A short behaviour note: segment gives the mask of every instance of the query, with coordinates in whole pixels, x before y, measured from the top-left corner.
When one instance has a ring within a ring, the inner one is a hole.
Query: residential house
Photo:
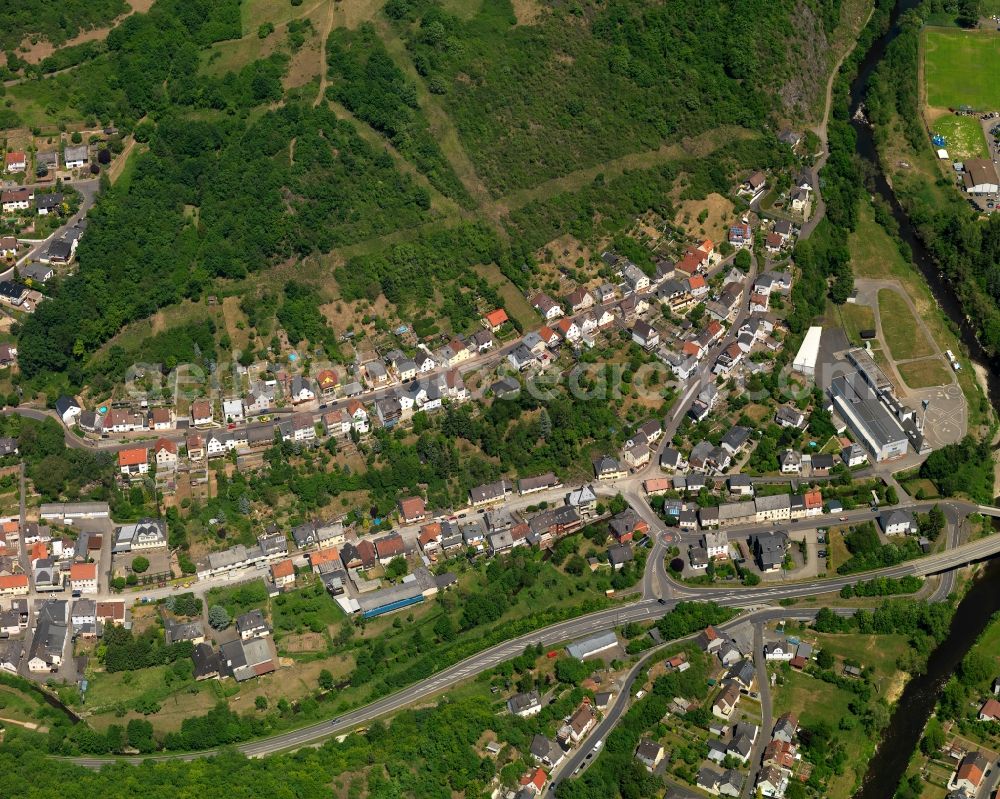
[[[214,423],[214,419],[211,401],[207,399],[199,399],[192,402],[190,410],[191,424],[196,427],[208,426]]]
[[[771,572],[778,571],[782,566],[789,542],[787,533],[780,531],[760,533],[751,536],[751,546],[755,560],[762,572]]]
[[[636,293],[649,290],[650,285],[650,280],[648,275],[631,261],[626,260],[620,270],[622,277],[629,286],[632,291]]]
[[[502,307],[491,311],[484,315],[482,322],[483,326],[493,333],[499,332],[505,323],[506,325],[509,320],[505,310]]]
[[[406,524],[413,524],[423,520],[427,517],[425,502],[421,497],[414,496],[398,500],[398,504],[401,520]]]
[[[721,446],[732,456],[736,456],[745,446],[751,436],[751,432],[748,428],[737,425],[729,429],[723,437],[721,441]]]
[[[56,412],[62,420],[67,426],[72,426],[79,417],[82,412],[81,406],[71,397],[63,395],[58,398],[56,404]]]
[[[89,158],[88,147],[85,143],[80,145],[65,145],[63,152],[63,162],[66,169],[76,169],[81,167],[88,163]]]
[[[556,324],[556,329],[563,339],[571,344],[579,341],[582,335],[580,328],[574,320],[565,318],[560,320]]]
[[[0,208],[6,213],[13,213],[19,211],[25,211],[30,209],[34,196],[33,190],[29,188],[17,188],[0,192]]]
[[[802,457],[799,453],[789,449],[782,453],[778,459],[782,474],[800,474],[802,470]]]
[[[600,480],[614,480],[621,479],[627,476],[627,470],[614,458],[610,456],[603,456],[594,460],[593,464],[596,477]]]
[[[513,487],[504,479],[496,482],[475,487],[469,491],[470,504],[474,507],[479,507],[505,500]]]
[[[854,468],[866,464],[869,459],[864,449],[858,443],[850,443],[842,449],[840,455],[841,459],[848,468]]]
[[[615,544],[607,550],[608,561],[609,565],[616,570],[622,569],[624,565],[632,561],[634,557],[634,552],[631,544]]]
[[[205,459],[205,442],[204,437],[199,434],[193,434],[186,437],[185,443],[188,459],[194,461],[199,461]]]
[[[577,745],[597,723],[596,713],[589,700],[585,698],[583,702],[570,718],[560,729],[557,737],[563,744]]]
[[[660,342],[660,336],[658,331],[645,321],[640,319],[635,322],[631,332],[632,340],[640,346],[647,349],[651,349],[657,346]]]
[[[565,751],[554,741],[539,734],[535,734],[532,739],[529,751],[534,760],[551,768],[555,768],[561,763],[565,756]]]
[[[533,477],[518,479],[518,491],[522,496],[539,491],[555,489],[559,488],[563,485],[553,472],[549,472],[544,474]]]
[[[381,565],[386,566],[394,559],[405,555],[405,546],[402,537],[397,533],[392,533],[377,539],[373,542]]]
[[[299,404],[316,399],[316,395],[311,381],[306,377],[302,375],[297,375],[292,378],[290,393],[290,398],[293,404]]]
[[[178,448],[176,443],[164,438],[160,438],[154,445],[154,456],[158,471],[161,470],[171,471],[177,468],[178,460]]]
[[[21,151],[12,151],[5,154],[5,172],[10,173],[26,172],[27,167],[27,157],[25,152]]]
[[[806,424],[805,414],[793,406],[787,405],[782,405],[778,409],[775,415],[775,422],[781,427],[801,430],[805,428]]]
[[[651,772],[658,766],[663,759],[665,754],[663,746],[656,742],[645,738],[640,741],[637,747],[635,754],[635,758],[647,768]]]
[[[798,727],[797,718],[794,714],[786,713],[779,717],[776,722],[772,732],[772,739],[790,743],[794,740]]]
[[[530,717],[538,714],[542,710],[542,706],[538,692],[534,690],[526,693],[516,693],[507,700],[507,706],[510,713],[522,717]]]
[[[789,782],[789,773],[776,766],[771,764],[765,764],[758,775],[756,787],[759,794],[770,799],[779,799],[785,795]]]
[[[731,225],[728,232],[728,239],[730,244],[737,249],[752,246],[753,242],[753,231],[749,223],[741,221],[741,222]]]
[[[36,194],[35,201],[37,211],[40,216],[46,216],[57,211],[61,208],[63,201],[63,193]]]
[[[638,536],[644,535],[649,532],[648,522],[640,516],[633,508],[629,507],[612,517],[609,523],[610,531],[619,544],[628,543]]]
[[[355,399],[353,399],[347,403],[346,409],[352,420],[353,429],[359,434],[366,434],[369,430],[369,416],[368,412],[362,403]]]
[[[552,321],[563,315],[563,308],[545,293],[538,293],[530,300],[530,304],[542,315],[545,320]]]
[[[965,755],[948,784],[948,790],[959,791],[964,791],[967,797],[975,797],[982,784],[986,773],[990,767],[989,761],[981,751],[974,751]]]
[[[918,528],[913,516],[909,511],[903,510],[891,510],[880,513],[878,520],[881,528],[886,535],[903,535],[917,532]]]
[[[280,588],[294,584],[296,578],[294,566],[292,560],[286,559],[272,564],[270,570],[272,579],[276,587]]]
[[[623,451],[623,462],[631,469],[636,469],[641,467],[649,462],[651,455],[651,450],[644,440],[628,441]]]
[[[233,677],[237,682],[241,682],[256,677],[276,671],[278,667],[270,637],[258,637],[246,640],[237,639],[222,645],[220,649],[220,660],[226,674]]]
[[[1000,721],[1000,702],[991,697],[981,706],[978,715],[979,720],[993,722]]]
[[[148,450],[144,447],[129,449],[119,451],[118,456],[118,463],[121,475],[131,478],[135,478],[148,473],[149,468],[148,457]]]
[[[579,286],[566,296],[565,300],[572,310],[574,314],[579,313],[592,307],[596,303],[593,297],[584,286]]]
[[[702,545],[705,549],[709,558],[722,559],[729,559],[729,545],[728,534],[721,532],[704,532],[702,539]]]
[[[669,471],[676,471],[686,468],[687,464],[680,452],[674,448],[668,447],[660,454],[660,468]]]
[[[717,717],[725,720],[729,720],[739,701],[740,695],[739,687],[733,683],[728,683],[715,699],[712,706],[712,713]]]
[[[70,585],[73,592],[96,594],[98,590],[97,565],[94,563],[73,563],[70,568]]]

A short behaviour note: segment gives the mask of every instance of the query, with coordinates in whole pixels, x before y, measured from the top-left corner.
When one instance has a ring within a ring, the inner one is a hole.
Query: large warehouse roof
[[[816,363],[818,357],[822,331],[822,327],[814,326],[808,330],[800,348],[793,361],[793,369],[806,374],[814,374]]]

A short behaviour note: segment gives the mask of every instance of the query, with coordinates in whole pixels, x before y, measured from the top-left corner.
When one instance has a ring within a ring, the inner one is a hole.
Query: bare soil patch
[[[135,13],[147,13],[153,4],[154,0],[128,0],[131,10],[117,18],[108,26],[84,31],[61,45],[57,46],[45,39],[40,39],[33,44],[30,38],[24,40],[19,48],[21,58],[31,64],[39,63],[58,49],[81,44],[90,41],[103,40],[109,32],[126,18]]]

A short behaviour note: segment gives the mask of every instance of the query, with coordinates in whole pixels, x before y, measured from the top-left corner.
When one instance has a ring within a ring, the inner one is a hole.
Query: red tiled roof
[[[148,462],[148,450],[144,448],[137,448],[135,449],[123,450],[119,452],[119,467],[137,465]]]
[[[322,370],[317,376],[317,381],[321,389],[331,388],[336,386],[338,382],[337,373],[332,370]]]
[[[294,574],[294,566],[291,560],[286,559],[273,564],[271,567],[272,576],[276,578],[281,577],[287,577]]]
[[[425,504],[423,499],[419,497],[411,497],[400,500],[399,505],[402,516],[406,519],[422,518],[425,513]]]
[[[93,563],[76,563],[71,566],[70,571],[70,577],[71,581],[86,580],[95,580],[97,576],[97,566]]]
[[[520,781],[521,786],[525,787],[529,785],[534,785],[536,791],[540,792],[546,782],[547,776],[545,772],[540,768],[536,768],[535,772],[523,775]]]
[[[28,577],[24,574],[19,574],[17,575],[0,575],[0,590],[24,587],[28,587]]]
[[[484,317],[491,327],[497,327],[507,322],[508,321],[508,317],[504,309],[500,308],[489,312]]]
[[[442,525],[438,522],[432,522],[422,526],[418,539],[421,547],[433,541],[438,541],[441,537]]]
[[[340,557],[339,552],[337,548],[329,548],[312,552],[309,555],[310,564],[314,567],[323,563],[339,561]]]
[[[154,450],[157,452],[164,450],[176,455],[178,451],[178,448],[176,443],[170,440],[163,438],[157,440],[154,446]]]

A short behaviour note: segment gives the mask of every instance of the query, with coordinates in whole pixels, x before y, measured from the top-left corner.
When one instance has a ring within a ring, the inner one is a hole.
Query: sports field
[[[939,108],[955,108],[964,104],[981,111],[1000,110],[1000,81],[997,77],[1000,72],[1000,32],[965,31],[957,29],[929,29],[924,33],[923,48],[927,106]]]
[[[945,147],[952,159],[985,158],[989,156],[985,137],[979,117],[975,115],[963,115],[947,114],[936,119],[931,126],[932,131],[943,136],[945,140]]]

